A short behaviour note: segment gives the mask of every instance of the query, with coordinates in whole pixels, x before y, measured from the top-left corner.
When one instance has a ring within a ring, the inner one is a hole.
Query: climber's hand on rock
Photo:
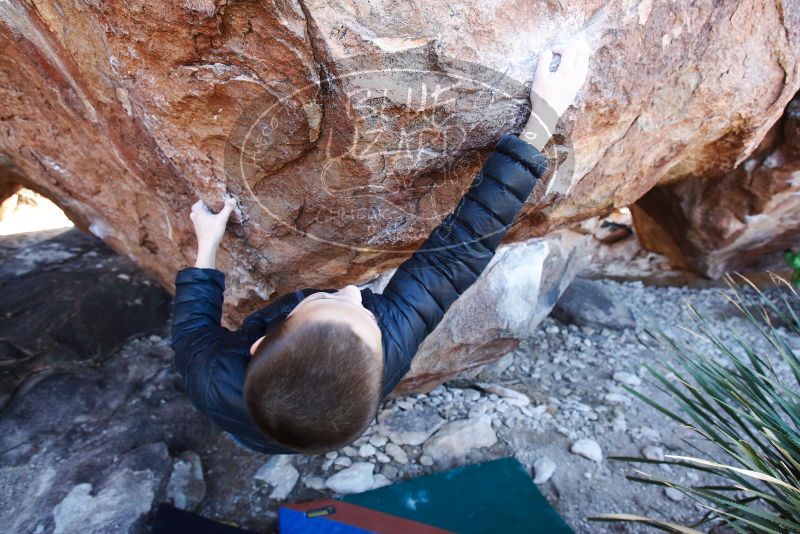
[[[557,46],[543,52],[538,61],[530,95],[532,107],[531,115],[520,137],[534,145],[540,151],[550,138],[560,117],[574,100],[586,78],[591,51],[584,39],[578,38],[562,46]],[[551,72],[550,67],[554,54],[559,54],[561,58],[556,70]]]
[[[554,47],[550,50],[546,50],[539,59],[532,87],[532,96],[537,95],[554,110],[560,117],[574,100],[578,92],[586,79],[591,51],[584,39],[578,38],[566,44]],[[551,73],[550,68],[554,53],[561,56],[557,69]]]
[[[215,214],[209,208],[202,200],[198,200],[191,208],[190,218],[193,222],[198,244],[198,252],[195,267],[202,268],[215,268],[216,262],[216,252],[224,234],[228,219],[237,202],[232,198],[227,198],[221,211]]]

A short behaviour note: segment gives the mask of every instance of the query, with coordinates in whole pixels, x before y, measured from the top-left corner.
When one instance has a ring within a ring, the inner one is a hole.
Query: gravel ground
[[[649,379],[644,367],[664,357],[640,342],[644,326],[658,326],[671,335],[700,343],[679,327],[690,323],[685,305],[690,302],[716,323],[727,337],[736,332],[758,347],[764,344],[748,322],[734,316],[717,289],[657,288],[635,283],[601,282],[605,290],[634,313],[638,327],[618,331],[565,325],[549,317],[516,352],[483,369],[478,376],[453,380],[424,395],[388,400],[375,425],[352,446],[326,456],[282,458],[265,463],[264,458],[238,448],[222,435],[201,452],[208,488],[199,513],[261,529],[274,526],[276,498],[285,495],[291,501],[335,495],[331,487],[344,491],[355,491],[464,464],[513,455],[539,479],[540,489],[576,532],[639,532],[645,527],[589,522],[586,517],[604,513],[636,513],[688,524],[703,515],[701,506],[678,493],[629,481],[624,477],[633,473],[633,465],[608,460],[608,456],[623,455],[635,456],[689,453],[683,439],[703,444],[655,410],[628,395],[621,385],[628,384],[649,397],[665,400]],[[655,475],[685,483],[697,483],[696,475],[658,466],[646,469]],[[439,432],[419,445],[431,431]],[[800,338],[791,341],[800,347]],[[448,423],[467,420],[471,423]]]
[[[133,339],[108,357],[89,359],[65,351],[55,365],[40,364],[3,411],[0,421],[0,523],[11,526],[11,531],[44,533],[80,524],[83,532],[146,532],[147,513],[155,502],[170,501],[200,514],[262,532],[275,531],[278,505],[359,491],[461,465],[513,455],[531,471],[543,493],[576,532],[642,532],[645,527],[589,522],[586,517],[606,513],[634,513],[690,524],[704,511],[686,496],[625,480],[635,467],[608,457],[694,453],[683,440],[698,440],[622,389],[627,384],[649,397],[666,401],[649,380],[644,365],[657,363],[665,356],[642,343],[644,327],[656,326],[701,348],[704,343],[680,328],[689,322],[685,305],[691,301],[729,340],[736,333],[758,348],[766,345],[750,324],[735,315],[718,290],[644,286],[636,282],[592,281],[616,305],[609,308],[608,327],[580,327],[548,318],[520,342],[520,348],[473,374],[454,379],[426,394],[387,400],[370,430],[351,446],[326,455],[269,457],[243,449],[196,411],[180,390],[166,329]],[[645,469],[661,477],[687,483],[705,482],[686,473],[658,466]],[[43,270],[73,268],[59,254]],[[578,313],[591,302],[582,292],[571,312]],[[603,318],[600,306],[587,316]],[[789,341],[800,350],[800,339],[792,336]]]

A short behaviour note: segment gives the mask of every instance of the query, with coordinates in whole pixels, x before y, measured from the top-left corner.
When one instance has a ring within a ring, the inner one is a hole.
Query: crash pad
[[[396,483],[385,487],[343,497],[337,500],[329,499],[285,506],[279,510],[279,533],[284,534],[313,533],[317,534],[378,532],[384,534],[403,534],[455,532],[468,534],[489,532],[566,534],[572,531],[539,491],[525,468],[515,458],[505,458],[458,468]]]

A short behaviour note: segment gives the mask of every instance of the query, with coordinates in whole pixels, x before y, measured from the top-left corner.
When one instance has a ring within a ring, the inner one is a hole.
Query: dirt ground
[[[647,346],[643,329],[659,327],[671,335],[688,340],[694,339],[680,327],[691,324],[686,306],[690,302],[726,334],[739,333],[755,345],[764,347],[761,339],[747,322],[736,316],[717,289],[654,288],[634,282],[600,282],[615,299],[630,308],[636,318],[637,328],[617,330],[565,325],[550,317],[535,330],[521,349],[472,378],[452,380],[427,395],[387,401],[384,408],[392,411],[432,406],[447,420],[464,419],[485,398],[498,442],[489,448],[473,450],[456,465],[513,455],[535,473],[532,465],[545,456],[556,465],[552,477],[538,487],[576,532],[633,532],[653,530],[646,527],[588,521],[591,516],[610,513],[633,513],[690,525],[702,517],[707,510],[682,494],[626,480],[638,466],[607,459],[611,456],[631,456],[696,453],[684,440],[708,451],[713,458],[716,452],[668,418],[625,392],[619,379],[633,383],[642,382],[634,388],[648,397],[669,403],[668,399],[655,387],[645,368],[666,358],[664,352]],[[260,529],[271,527],[277,505],[268,498],[269,488],[253,481],[252,476],[264,460],[239,449],[222,435],[203,451],[208,491],[199,511],[204,514]],[[288,500],[302,500],[332,495],[329,490],[313,490],[303,482],[332,475],[338,467],[325,465],[325,457],[297,457],[292,461],[302,476]],[[392,465],[399,472],[390,479],[397,480],[437,471],[447,466],[420,464],[421,448],[406,446],[409,464],[377,463],[376,473]],[[533,417],[519,412],[476,386],[489,382],[522,392],[530,398]],[[697,484],[705,481],[694,473],[662,466],[643,466],[652,475],[686,484]],[[583,437],[598,442],[604,458],[599,463],[570,452],[571,445]],[[462,390],[480,391],[480,399],[467,401]],[[370,432],[355,445],[368,441]],[[237,486],[250,491],[232,492]],[[791,341],[800,347],[800,338]],[[349,456],[360,460],[351,450]],[[376,426],[372,433],[381,434]]]
[[[587,518],[604,513],[633,513],[689,524],[702,517],[704,510],[687,496],[626,480],[636,467],[608,457],[695,453],[684,440],[704,448],[703,443],[624,390],[625,383],[652,399],[669,401],[656,389],[644,366],[664,362],[665,354],[646,343],[643,329],[655,327],[704,349],[704,344],[681,328],[690,323],[685,306],[691,302],[729,339],[736,333],[758,348],[765,345],[751,325],[734,315],[718,289],[651,287],[637,282],[592,282],[617,305],[607,327],[581,327],[549,318],[527,335],[519,349],[472,375],[456,378],[426,394],[387,400],[375,425],[351,446],[327,455],[290,457],[281,461],[243,449],[196,411],[181,390],[179,377],[173,366],[167,325],[141,324],[148,331],[129,340],[118,350],[89,352],[85,345],[65,337],[63,324],[44,350],[2,341],[3,408],[0,419],[0,521],[8,532],[55,532],[79,524],[82,532],[145,532],[153,504],[181,499],[202,515],[261,532],[274,531],[279,504],[335,496],[326,480],[362,461],[375,467],[357,482],[372,487],[482,460],[513,456],[543,482],[538,487],[576,532],[642,532],[647,527],[593,522]],[[50,314],[82,321],[81,288],[102,285],[106,300],[115,299],[115,320],[96,313],[93,322],[135,320],[144,290],[153,287],[120,259],[74,237],[67,241],[14,241],[0,246],[3,295],[20,295],[25,309],[37,307],[24,285],[47,279],[75,298],[60,304],[44,294]],[[483,421],[472,434],[454,439],[463,453],[454,461],[440,456],[430,444],[438,434],[415,446],[388,422],[406,419],[409,431],[446,432],[454,421]],[[4,301],[4,329],[24,341],[38,335],[24,331],[31,318]],[[660,477],[691,484],[705,482],[690,473],[651,465],[643,469]],[[601,449],[587,452],[591,459],[570,451],[582,439],[592,440]],[[188,481],[179,478],[179,464],[189,457],[196,468]],[[792,345],[800,349],[800,340],[784,331]],[[84,276],[90,267],[98,269],[98,275]],[[116,339],[106,330],[109,348]],[[280,491],[275,480],[290,484]]]

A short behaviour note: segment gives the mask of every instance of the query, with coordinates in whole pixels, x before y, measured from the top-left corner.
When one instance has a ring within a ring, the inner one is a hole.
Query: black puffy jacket
[[[413,255],[400,266],[380,295],[368,289],[362,290],[362,304],[377,317],[381,328],[384,365],[383,396],[388,395],[408,370],[419,345],[438,324],[449,307],[481,274],[539,178],[546,170],[547,160],[536,148],[512,135],[505,135],[499,141],[472,185],[451,214],[447,216]],[[230,331],[220,325],[224,290],[224,274],[214,269],[187,268],[178,272],[173,310],[172,341],[176,363],[187,392],[198,409],[208,414],[215,423],[252,449],[270,454],[295,452],[269,441],[250,419],[243,394],[250,345],[283,319],[307,295],[322,290],[308,289],[291,292],[245,319],[240,330]]]

